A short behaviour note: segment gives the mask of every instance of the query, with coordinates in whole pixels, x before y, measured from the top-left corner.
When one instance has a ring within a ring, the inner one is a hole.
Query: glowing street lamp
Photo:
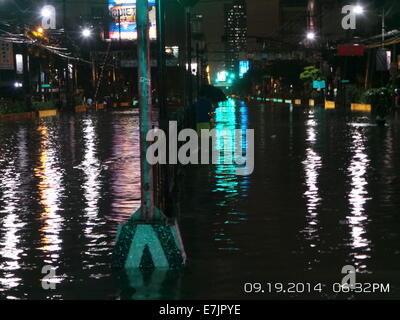
[[[33,36],[40,38],[44,38],[45,34],[45,29],[41,26],[36,27],[33,31],[32,29],[32,32]]]
[[[50,18],[52,14],[51,10],[49,8],[45,6],[45,7],[42,8],[41,12],[41,16],[44,18]]]
[[[87,38],[91,36],[92,32],[92,30],[88,28],[86,28],[82,30],[82,36],[85,38]]]
[[[310,40],[315,40],[316,36],[315,32],[310,31],[310,32],[307,33],[307,39]]]
[[[41,25],[42,25],[44,29],[48,30],[49,29],[56,29],[56,10],[54,6],[50,5],[44,5],[40,11],[40,16],[42,17],[42,21]]]
[[[364,13],[364,9],[361,5],[358,5],[354,6],[353,10],[355,14],[359,15]]]

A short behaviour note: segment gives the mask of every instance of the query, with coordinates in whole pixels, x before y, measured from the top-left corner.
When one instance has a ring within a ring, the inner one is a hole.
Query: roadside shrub
[[[366,92],[365,90],[354,85],[348,85],[346,89],[347,96],[348,100],[349,101],[353,103],[367,103],[366,98]]]
[[[373,108],[379,115],[383,116],[387,115],[391,111],[394,106],[394,92],[391,88],[383,87],[381,88],[374,88],[369,90],[364,93],[364,98],[367,103],[371,104]]]
[[[56,107],[56,106],[55,102],[50,100],[45,102],[37,101],[32,102],[32,106],[33,110],[37,111],[44,110],[55,109]]]
[[[0,101],[0,114],[7,114],[18,113],[27,112],[29,111],[25,103],[26,102],[21,101],[1,100]]]

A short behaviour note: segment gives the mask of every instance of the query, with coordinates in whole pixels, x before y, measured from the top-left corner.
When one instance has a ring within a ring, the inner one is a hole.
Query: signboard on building
[[[379,71],[387,71],[390,69],[391,61],[391,51],[389,51],[384,48],[380,48],[377,50],[376,57],[376,70]]]
[[[23,74],[24,71],[23,58],[22,54],[17,54],[15,55],[16,67],[16,73],[19,74]]]
[[[244,61],[239,61],[239,78],[242,79],[244,75],[245,74],[249,71],[250,67],[249,61],[247,60],[242,60]]]
[[[14,63],[13,48],[12,43],[8,43],[6,42],[0,41],[0,70],[14,70]]]
[[[216,83],[217,82],[226,82],[227,80],[228,73],[225,71],[221,71],[217,73]]]
[[[325,80],[315,80],[317,81],[313,81],[313,88],[316,89],[324,89],[326,88],[326,84]]]
[[[110,39],[115,40],[137,40],[136,17],[136,0],[108,0],[109,6],[109,11],[114,21],[110,23],[109,30],[109,35]],[[150,9],[149,16],[150,29],[149,33],[152,40],[156,39],[156,13],[155,0],[149,0]]]
[[[121,67],[124,68],[136,68],[138,67],[138,63],[136,59],[122,59],[120,62]],[[178,59],[167,59],[166,62],[166,66],[169,67],[174,67],[178,66],[179,62]],[[157,60],[153,59],[150,61],[151,67],[157,67]]]
[[[357,45],[352,44],[348,45],[339,45],[338,48],[338,55],[341,56],[363,56],[365,51],[365,47],[362,45]]]

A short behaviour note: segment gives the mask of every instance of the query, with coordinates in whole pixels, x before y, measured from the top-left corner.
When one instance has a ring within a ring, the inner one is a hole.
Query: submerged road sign
[[[131,221],[127,224],[119,227],[117,237],[117,244],[114,254],[113,267],[119,269],[144,269],[144,270],[156,268],[175,269],[181,268],[185,263],[186,259],[179,229],[178,224],[170,225],[165,225],[161,223],[149,224],[142,224]]]

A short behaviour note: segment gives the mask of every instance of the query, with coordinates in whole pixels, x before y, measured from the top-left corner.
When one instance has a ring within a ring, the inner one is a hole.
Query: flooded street
[[[358,282],[390,284],[390,293],[376,293],[368,297],[384,299],[400,298],[400,121],[395,119],[385,127],[376,126],[368,113],[345,114],[335,110],[292,108],[287,105],[249,105],[231,102],[216,109],[215,120],[217,135],[226,129],[255,129],[255,169],[251,176],[236,176],[234,164],[188,166],[183,169],[184,176],[179,183],[182,192],[180,226],[189,263],[180,274],[159,271],[148,277],[134,273],[122,278],[111,274],[111,256],[118,224],[123,224],[140,205],[140,173],[138,111],[107,111],[16,121],[0,122],[0,299],[203,299],[358,298],[354,293],[340,294],[333,292],[332,283],[341,283],[343,266],[350,265],[357,269]],[[323,292],[300,293],[274,292],[245,293],[245,283],[281,283],[285,286],[291,283],[324,284]],[[44,290],[41,284],[43,266],[56,267],[55,290]]]

